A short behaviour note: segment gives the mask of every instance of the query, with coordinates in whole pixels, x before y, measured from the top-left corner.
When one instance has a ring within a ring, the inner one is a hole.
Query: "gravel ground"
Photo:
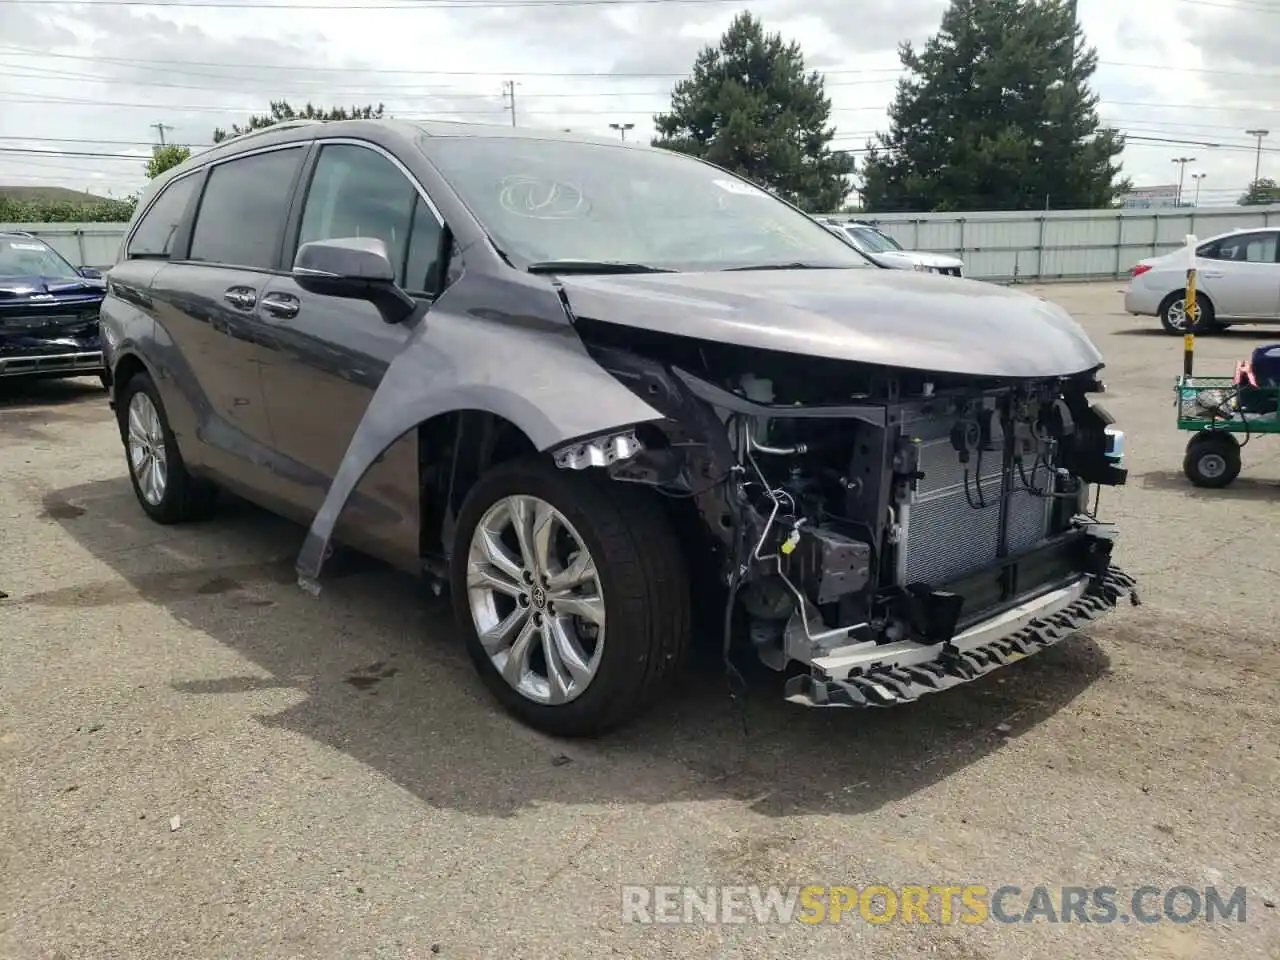
[[[1269,525],[1280,493],[1280,442],[1249,445],[1242,477],[1225,492],[1194,491],[1180,475],[1185,436],[1174,430],[1171,383],[1181,367],[1181,342],[1122,312],[1118,283],[1036,289],[1077,313],[1108,358],[1106,403],[1129,435],[1130,486],[1102,496],[1103,513],[1121,524],[1120,562],[1140,580],[1144,603],[1053,649],[968,686],[892,711],[810,711],[786,704],[766,681],[753,684],[746,733],[717,676],[696,677],[666,707],[618,736],[591,743],[560,743],[520,727],[495,710],[471,670],[444,609],[409,579],[367,563],[351,565],[314,600],[295,587],[291,568],[302,530],[247,506],[231,505],[212,523],[171,530],[147,522],[131,497],[119,441],[94,380],[2,388],[0,396],[0,679],[0,956],[7,958],[355,958],[768,957],[1119,958],[1279,957],[1280,745],[1280,658],[1273,633],[1280,605],[1266,584],[1280,574],[1280,532]],[[902,924],[629,924],[621,918],[621,884],[722,884],[1119,886],[1248,888],[1246,922]],[[1271,331],[1200,338],[1199,369],[1226,371]]]

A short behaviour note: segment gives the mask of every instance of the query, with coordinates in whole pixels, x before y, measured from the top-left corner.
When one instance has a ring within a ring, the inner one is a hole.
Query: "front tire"
[[[690,632],[690,596],[683,554],[665,515],[644,491],[616,486],[603,477],[561,470],[536,457],[504,462],[482,477],[470,491],[459,514],[451,560],[451,594],[469,654],[488,689],[505,709],[529,726],[555,736],[597,736],[635,718],[655,702],[686,658]]]
[[[1204,488],[1224,488],[1235,480],[1241,469],[1241,460],[1239,443],[1232,434],[1222,431],[1206,431],[1197,434],[1188,442],[1184,459],[1184,473],[1194,485]]]
[[[154,383],[147,373],[137,373],[125,386],[121,393],[118,415],[130,479],[139,504],[151,519],[163,525],[202,519],[211,513],[217,497],[216,487],[189,474],[186,468]]]

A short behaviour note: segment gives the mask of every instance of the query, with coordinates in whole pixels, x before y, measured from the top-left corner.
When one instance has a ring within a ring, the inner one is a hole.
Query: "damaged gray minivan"
[[[142,198],[110,273],[102,317],[104,347],[129,473],[141,509],[161,524],[207,517],[225,488],[308,527],[297,564],[301,585],[318,594],[325,562],[339,543],[446,582],[472,659],[495,698],[529,725],[560,735],[595,735],[637,715],[670,684],[696,635],[732,661],[747,653],[786,675],[786,697],[805,706],[887,706],[965,682],[1058,641],[1134,594],[1135,583],[1112,562],[1113,529],[1097,516],[1100,487],[1125,483],[1122,436],[1099,404],[1101,355],[1058,306],[989,284],[878,268],[803,212],[718,167],[670,151],[567,134],[471,124],[362,121],[285,123],[226,141],[156,179]]]

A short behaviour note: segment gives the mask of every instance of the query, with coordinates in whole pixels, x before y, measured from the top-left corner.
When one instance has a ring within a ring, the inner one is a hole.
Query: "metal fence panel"
[[[8,224],[0,223],[0,232],[17,230],[32,234],[43,240],[65,257],[75,266],[88,266],[105,269],[113,264],[127,225],[115,223],[64,223]]]
[[[1203,239],[1235,229],[1280,226],[1280,204],[1252,207],[1115,209],[1088,211],[1003,211],[999,212],[868,214],[857,217],[879,227],[906,248],[954,255],[964,259],[968,276],[1001,282],[1107,279],[1124,278],[1137,261],[1181,247],[1188,232]]]
[[[1177,249],[1189,232],[1203,239],[1238,228],[1280,226],[1280,204],[1250,207],[1117,209],[1088,211],[1017,211],[863,215],[908,249],[947,253],[964,259],[970,277],[1003,282],[1027,282],[1061,280],[1101,280],[1125,277],[1136,261]],[[23,229],[46,240],[75,264],[102,267],[112,264],[127,225],[99,223],[59,223],[51,224],[0,224],[0,229]]]

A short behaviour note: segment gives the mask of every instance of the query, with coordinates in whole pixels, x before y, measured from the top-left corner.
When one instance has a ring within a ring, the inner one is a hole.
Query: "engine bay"
[[[668,418],[636,429],[634,449],[607,466],[614,479],[651,485],[666,495],[693,499],[714,542],[721,576],[762,660],[778,669],[853,646],[947,642],[970,621],[1096,562],[1080,555],[1082,537],[1096,540],[1098,488],[1124,483],[1123,436],[1091,396],[1105,389],[1094,373],[1036,380],[992,381],[815,359],[658,336],[650,343],[630,335],[626,344],[592,340],[593,353],[602,364]]]

